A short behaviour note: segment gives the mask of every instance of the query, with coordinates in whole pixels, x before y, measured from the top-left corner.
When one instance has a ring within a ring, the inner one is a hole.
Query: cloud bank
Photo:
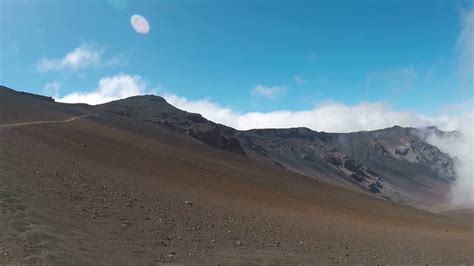
[[[259,112],[239,113],[229,108],[223,107],[208,100],[191,100],[172,94],[164,94],[164,98],[173,105],[184,110],[191,112],[198,112],[208,119],[242,130],[257,128],[275,128],[306,127],[317,131],[336,132],[348,132],[364,130],[372,130],[389,127],[394,125],[407,126],[425,126],[436,124],[448,125],[449,117],[441,117],[433,118],[412,112],[393,111],[388,104],[375,102],[369,103],[363,103],[355,105],[348,105],[337,103],[328,103],[320,105],[308,110],[300,111],[293,111],[285,110],[269,112]]]
[[[181,109],[191,112],[199,113],[210,120],[242,130],[257,128],[275,128],[306,127],[317,131],[334,132],[349,132],[365,130],[373,130],[397,125],[405,127],[420,127],[433,125],[447,131],[456,130],[460,126],[455,116],[444,115],[433,117],[414,112],[394,110],[390,105],[380,102],[369,102],[352,105],[330,102],[315,106],[311,109],[300,111],[283,110],[268,112],[253,112],[241,113],[207,99],[191,100],[166,91],[160,91],[162,96],[171,104]],[[148,83],[140,76],[121,73],[113,76],[108,76],[100,79],[95,90],[87,92],[75,92],[55,99],[60,102],[98,104],[137,95],[154,94],[158,90],[149,88]]]
[[[427,142],[437,147],[442,151],[448,154],[455,159],[456,182],[452,185],[450,195],[453,203],[455,206],[474,207],[474,121],[474,114],[473,112],[454,118],[450,121],[457,130],[462,134],[458,135],[438,136],[434,134],[428,137]]]

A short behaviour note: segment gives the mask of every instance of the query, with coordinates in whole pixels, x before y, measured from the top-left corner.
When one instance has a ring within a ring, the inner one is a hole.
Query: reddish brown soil
[[[402,207],[314,180],[239,156],[226,153],[210,147],[175,137],[157,134],[147,137],[102,124],[89,117],[65,123],[24,125],[0,128],[0,263],[147,264],[162,262],[206,263],[233,262],[278,263],[362,263],[366,264],[385,263],[473,264],[474,260],[474,230],[471,223],[454,220],[423,211]],[[67,119],[74,116],[56,111],[49,111],[33,120]],[[25,122],[25,118],[18,121],[0,116],[0,124]]]

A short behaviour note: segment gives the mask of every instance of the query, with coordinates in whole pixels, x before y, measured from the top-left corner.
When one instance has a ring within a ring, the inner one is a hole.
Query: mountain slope
[[[343,134],[316,132],[304,128],[271,130],[254,130],[238,133],[248,153],[255,157],[265,158],[274,161],[288,169],[312,177],[324,177],[324,181],[360,191],[368,191],[379,197],[399,203],[423,208],[449,201],[447,197],[450,184],[455,178],[454,174],[453,159],[435,147],[425,142],[419,134],[422,130],[416,129],[395,127],[387,129],[369,132],[360,132]]]
[[[30,100],[19,94],[6,97],[0,89],[0,107],[14,98],[16,105],[9,105],[10,111],[33,122],[85,114],[89,115],[67,123],[38,124],[0,128],[0,247],[2,264],[38,263],[53,264],[153,264],[161,262],[226,263],[238,262],[261,263],[289,263],[356,264],[395,263],[469,264],[474,256],[471,224],[446,218],[427,212],[401,206],[311,179],[261,161],[206,145],[192,138],[170,133],[161,126],[84,106],[45,103],[40,99]],[[10,119],[3,112],[0,116],[0,124]]]
[[[357,191],[367,193],[386,200],[429,210],[434,206],[448,202],[449,186],[455,180],[453,159],[425,141],[427,134],[434,130],[439,134],[445,134],[434,128],[420,129],[395,127],[376,131],[341,134],[333,133],[317,132],[304,128],[282,129],[258,129],[246,131],[239,131],[210,121],[197,114],[190,113],[177,109],[158,96],[138,96],[97,106],[103,116],[112,119],[110,114],[128,118],[169,133],[197,140],[208,145],[272,164],[300,174]]]

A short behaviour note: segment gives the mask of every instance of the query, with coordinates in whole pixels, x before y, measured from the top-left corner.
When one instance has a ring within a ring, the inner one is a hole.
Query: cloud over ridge
[[[85,103],[94,105],[138,95],[142,95],[147,93],[147,83],[139,76],[128,75],[120,73],[116,75],[104,77],[98,81],[98,86],[94,91],[88,92],[74,92],[58,98],[56,100],[60,102],[69,103]]]
[[[336,132],[348,132],[364,130],[372,130],[389,127],[396,125],[407,127],[419,127],[435,125],[444,130],[453,130],[457,129],[459,122],[454,116],[442,115],[434,117],[421,114],[415,112],[394,110],[390,105],[382,102],[366,102],[353,105],[331,102],[315,106],[311,109],[300,111],[280,110],[268,112],[254,112],[240,113],[229,107],[225,107],[208,99],[191,100],[166,91],[159,91],[162,96],[171,104],[186,111],[200,113],[205,117],[215,122],[220,123],[242,130],[257,128],[273,128],[306,127],[317,131]],[[99,80],[97,88],[93,91],[87,92],[77,92],[71,93],[57,99],[59,102],[98,104],[137,95],[153,93],[157,91],[148,87],[148,82],[140,76],[121,73],[116,75],[105,77]]]

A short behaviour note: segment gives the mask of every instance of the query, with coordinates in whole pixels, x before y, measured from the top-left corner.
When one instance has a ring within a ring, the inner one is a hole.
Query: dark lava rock
[[[395,152],[396,155],[401,155],[405,156],[408,155],[409,151],[409,149],[405,149],[402,151],[401,151],[398,149],[396,149]]]
[[[360,182],[365,181],[363,180],[365,179],[357,174],[353,173],[349,176],[358,182]]]
[[[341,166],[342,164],[342,160],[340,158],[334,157],[325,157],[325,161],[335,166]]]
[[[353,172],[358,176],[363,179],[364,178],[368,178],[368,177],[365,172],[361,169],[361,165],[354,160],[355,159],[347,158],[347,157],[345,158],[344,167],[348,170],[349,170]]]
[[[190,133],[191,136],[211,146],[243,155],[245,155],[244,151],[240,144],[240,141],[236,138],[232,136],[223,136],[217,126],[211,129],[206,131],[197,131],[191,130]]]
[[[369,191],[375,194],[376,193],[381,193],[381,192],[377,184],[376,184],[377,182],[370,184],[369,187]]]

